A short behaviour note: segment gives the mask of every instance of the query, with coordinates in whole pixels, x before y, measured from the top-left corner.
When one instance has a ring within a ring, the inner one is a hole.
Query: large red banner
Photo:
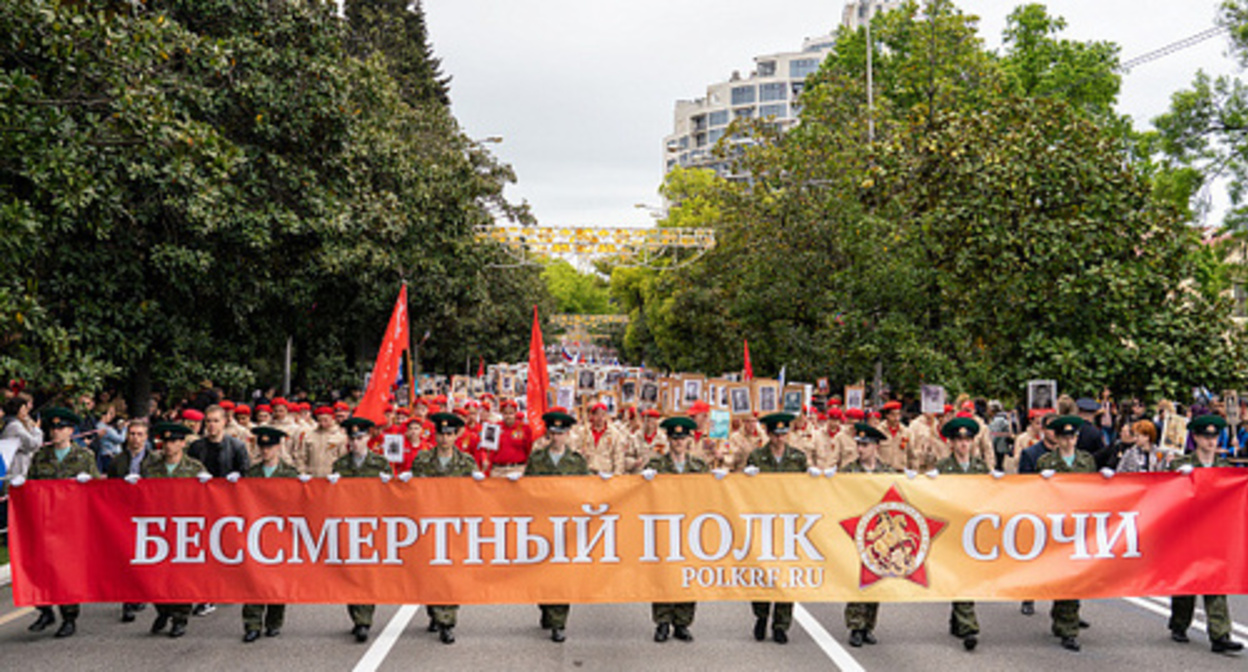
[[[1248,592],[1248,470],[1200,468],[1191,474],[1012,476],[820,476],[799,474],[713,475],[533,478],[472,480],[468,478],[314,481],[290,479],[104,481],[33,481],[12,489],[11,514],[15,601],[20,605],[110,601],[417,603],[625,602],[714,600],[913,601],[964,599],[1078,598]]]

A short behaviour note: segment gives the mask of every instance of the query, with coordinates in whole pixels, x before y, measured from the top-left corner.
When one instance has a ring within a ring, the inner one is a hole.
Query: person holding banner
[[[788,472],[805,473],[808,469],[808,461],[804,453],[786,444],[786,436],[790,433],[795,415],[781,412],[764,416],[759,420],[766,428],[769,443],[749,454],[744,474],[752,476],[762,472]],[[778,644],[788,643],[787,632],[792,622],[793,604],[789,602],[775,602],[773,611],[772,602],[752,602],[752,609],[756,620],[753,633],[757,641],[765,641],[769,617],[771,618],[773,641]]]
[[[156,425],[153,429],[153,433],[161,442],[162,458],[145,462],[142,466],[142,478],[195,478],[207,473],[205,466],[197,460],[185,454],[187,439],[193,431],[183,423],[165,422]],[[174,603],[176,604],[156,604],[157,617],[150,628],[151,634],[160,634],[171,621],[169,637],[178,638],[184,635],[192,608],[191,604]]]
[[[647,409],[641,413],[642,419],[642,427],[632,434],[632,440],[625,456],[625,472],[631,474],[639,473],[653,458],[666,454],[669,449],[668,433],[660,430],[660,421],[662,415],[657,409]]]
[[[460,416],[450,413],[436,413],[429,418],[436,428],[436,449],[419,452],[412,464],[411,472],[414,477],[461,477],[470,476],[477,471],[477,463],[471,456],[456,446],[458,436],[465,423]],[[428,632],[438,632],[440,641],[445,644],[452,644],[456,641],[453,630],[457,623],[458,605],[427,605],[426,610],[430,619]]]
[[[349,452],[334,463],[329,479],[336,481],[338,477],[357,478],[378,477],[382,474],[392,474],[392,469],[385,457],[369,450],[368,443],[374,423],[366,418],[352,417],[342,423],[342,428],[347,432]],[[375,610],[375,604],[357,605],[346,605],[353,624],[352,634],[358,643],[367,642]]]
[[[942,427],[941,434],[950,443],[951,455],[937,463],[936,470],[941,474],[987,474],[991,471],[985,461],[971,455],[974,441],[980,430],[978,423],[969,418],[955,418]],[[967,651],[973,651],[978,643],[979,626],[976,618],[974,601],[959,601],[953,603],[950,618],[950,635],[962,639],[964,647]]]
[[[571,445],[574,450],[579,452],[587,459],[590,471],[594,473],[624,474],[624,457],[628,449],[628,437],[609,423],[609,411],[604,403],[595,403],[589,407],[589,423],[572,430]]]
[[[1048,477],[1056,473],[1093,473],[1097,471],[1094,458],[1088,453],[1076,449],[1076,443],[1083,420],[1078,415],[1054,416],[1048,423],[1056,439],[1056,449],[1040,456],[1035,465],[1042,476]],[[1060,637],[1062,647],[1074,653],[1082,649],[1077,639],[1079,629],[1088,626],[1079,616],[1080,601],[1076,600],[1054,600],[1051,610],[1052,631],[1055,636]]]
[[[589,475],[591,472],[585,457],[574,450],[569,449],[569,431],[578,421],[561,407],[555,407],[542,416],[549,438],[549,444],[533,452],[529,458],[524,471],[527,476]],[[565,629],[570,608],[568,604],[550,605],[539,605],[541,612],[541,628],[550,630],[552,642],[561,643],[565,641]]]
[[[650,459],[642,473],[647,480],[652,479],[657,473],[670,474],[705,473],[711,469],[704,460],[689,454],[698,423],[687,417],[673,417],[662,422],[660,426],[665,432],[669,441],[669,452]],[[656,627],[654,641],[659,643],[666,642],[671,635],[681,641],[689,642],[694,639],[689,629],[695,617],[696,602],[679,603],[652,603],[652,616]]]
[[[533,448],[532,430],[528,424],[520,421],[517,402],[511,399],[503,399],[500,403],[502,419],[497,450],[491,455],[487,455],[486,471],[490,476],[502,478],[514,473],[522,475]]]
[[[1197,468],[1230,467],[1230,463],[1223,457],[1217,454],[1219,437],[1227,425],[1225,419],[1216,415],[1204,415],[1193,419],[1187,426],[1193,437],[1195,449],[1193,453],[1176,459],[1171,465],[1171,469],[1186,474]],[[1226,595],[1205,595],[1203,599],[1208,633],[1212,651],[1216,653],[1232,653],[1241,651],[1245,645],[1231,639],[1232,622]],[[1171,616],[1169,622],[1171,637],[1175,642],[1186,643],[1190,641],[1186,633],[1192,622],[1196,603],[1195,595],[1171,597]]]
[[[739,429],[730,433],[729,442],[729,447],[733,462],[729,468],[734,471],[740,471],[745,467],[749,457],[754,451],[766,445],[768,437],[759,429],[758,416],[751,412],[744,415],[741,420]]]
[[[282,430],[270,427],[258,427],[253,430],[260,453],[261,461],[246,470],[246,478],[297,478],[300,474],[295,468],[282,460],[282,445],[287,436]],[[262,624],[265,637],[277,637],[284,623],[286,604],[245,604],[242,608],[242,616],[245,633],[243,639],[243,643],[252,643],[259,638]]]
[[[67,408],[53,407],[43,412],[44,431],[50,438],[51,442],[37,450],[33,455],[25,477],[31,480],[54,479],[76,479],[83,483],[100,476],[94,454],[88,449],[76,445],[72,442],[76,426],[82,422],[79,417]],[[76,621],[81,609],[78,604],[63,604],[58,606],[63,621],[54,636],[60,638],[73,636],[76,631]],[[52,606],[38,606],[39,617],[27,628],[33,632],[41,632],[54,623],[55,618]]]
[[[843,473],[856,474],[879,474],[896,473],[895,469],[879,458],[879,445],[887,439],[884,433],[861,420],[853,425],[854,438],[857,446],[858,458],[843,469]],[[865,644],[875,645],[878,641],[874,635],[878,617],[879,603],[873,602],[848,602],[844,612],[846,626],[850,631],[849,645],[858,648]]]

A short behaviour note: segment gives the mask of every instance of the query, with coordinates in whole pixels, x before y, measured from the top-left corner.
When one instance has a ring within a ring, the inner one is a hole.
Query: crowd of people
[[[353,415],[358,390],[323,405],[256,394],[244,404],[226,399],[209,385],[190,404],[149,418],[127,418],[114,400],[78,397],[70,407],[46,406],[36,413],[32,397],[19,389],[6,393],[0,438],[17,439],[20,448],[8,468],[11,487],[27,479],[195,477],[252,478],[432,477],[509,478],[595,474],[687,474],[711,472],[879,473],[926,472],[953,474],[1158,471],[1230,466],[1245,446],[1245,432],[1227,421],[1228,409],[1216,400],[1182,409],[1163,399],[1151,411],[1135,399],[1119,406],[1105,393],[1100,399],[1059,397],[1053,407],[1007,411],[997,401],[960,397],[937,413],[920,413],[914,404],[892,399],[874,408],[846,408],[839,397],[817,398],[798,413],[741,414],[733,418],[727,436],[712,430],[712,405],[698,400],[678,413],[664,413],[649,405],[625,406],[617,413],[590,396],[573,408],[555,407],[543,416],[546,433],[536,440],[517,399],[487,393],[459,396],[429,395],[385,408],[382,423]],[[693,603],[653,604],[654,641],[691,640],[696,607]],[[792,619],[792,604],[755,602],[753,637],[785,644]],[[279,635],[284,622],[284,605],[254,604],[243,607],[244,643]],[[1216,652],[1238,652],[1243,646],[1230,638],[1231,623],[1225,596],[1204,596],[1211,647]],[[844,612],[850,646],[874,645],[878,603],[850,603]],[[190,616],[212,613],[214,605],[159,604],[151,632],[185,635]],[[1067,650],[1079,651],[1079,601],[1058,600],[1051,609],[1052,630]],[[953,604],[949,630],[969,652],[978,646],[979,629],[973,602]],[[1187,643],[1196,597],[1173,597],[1170,631],[1175,642]],[[458,611],[454,605],[428,606],[429,631],[453,644]],[[541,605],[541,625],[555,642],[564,642],[570,608],[566,605]],[[373,605],[348,605],[354,639],[368,641]],[[60,605],[59,638],[76,632],[77,605]],[[57,623],[52,606],[42,606],[31,631],[42,631]],[[121,620],[134,621],[143,604],[123,604]],[[1023,602],[1022,613],[1035,614],[1034,603]]]

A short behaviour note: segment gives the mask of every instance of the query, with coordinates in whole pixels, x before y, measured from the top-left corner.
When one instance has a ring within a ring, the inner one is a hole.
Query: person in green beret
[[[76,445],[72,441],[76,426],[82,422],[78,416],[67,408],[55,407],[45,410],[42,414],[43,431],[50,441],[34,453],[25,477],[33,480],[56,479],[77,479],[83,482],[100,477],[94,454],[89,450]],[[80,606],[76,604],[58,605],[62,622],[54,636],[60,638],[73,636],[76,631],[76,621],[80,612]],[[43,605],[38,607],[39,617],[27,628],[33,632],[40,632],[56,622],[52,606]]]
[[[986,461],[971,455],[980,427],[979,423],[971,418],[955,418],[944,425],[941,429],[941,435],[948,441],[951,450],[950,455],[936,464],[936,469],[940,474],[959,475],[991,473]],[[952,611],[950,617],[950,634],[963,640],[964,649],[971,652],[977,647],[980,630],[975,611],[975,604],[971,601],[958,601],[952,603]]]
[[[1076,449],[1076,444],[1083,421],[1079,416],[1053,416],[1048,423],[1056,438],[1056,449],[1041,456],[1037,461],[1037,468],[1042,476],[1050,476],[1056,473],[1093,473],[1097,471],[1095,460],[1091,454]],[[1054,600],[1051,610],[1052,633],[1061,639],[1061,647],[1076,653],[1082,649],[1078,639],[1079,629],[1088,626],[1079,616],[1080,604],[1079,600]]]
[[[667,435],[669,449],[667,453],[654,457],[648,461],[642,475],[649,480],[657,474],[676,474],[707,473],[710,469],[705,461],[689,454],[698,426],[693,419],[686,417],[672,417],[663,421],[659,426]],[[695,617],[696,603],[652,603],[652,617],[656,627],[654,642],[666,642],[673,633],[677,640],[688,642],[694,640],[689,630]]]
[[[456,448],[456,441],[466,422],[457,414],[440,412],[430,416],[429,421],[433,423],[436,434],[436,445],[434,450],[425,450],[418,453],[412,463],[411,472],[414,477],[461,477],[470,476],[478,469],[474,458]],[[455,643],[454,628],[457,623],[458,605],[427,605],[426,610],[430,619],[428,632],[438,632],[440,641],[445,644]]]
[[[568,433],[576,423],[576,419],[561,408],[557,407],[542,416],[550,440],[548,445],[532,452],[526,464],[523,476],[550,476],[589,475],[588,462],[584,456],[569,448]],[[541,628],[550,630],[552,642],[561,643],[566,639],[565,630],[570,608],[567,604],[544,604],[539,606],[541,613]]]
[[[185,454],[187,438],[192,432],[185,424],[162,421],[153,428],[153,435],[162,442],[162,453],[159,459],[149,460],[141,465],[142,478],[196,478],[201,473],[206,473],[205,465]],[[156,604],[157,616],[151,628],[151,634],[159,634],[172,621],[172,626],[168,634],[172,639],[185,635],[187,623],[192,609],[192,604]]]
[[[271,427],[254,427],[251,432],[255,437],[255,443],[260,454],[260,461],[247,469],[246,478],[296,478],[300,475],[295,468],[282,460],[282,444],[287,435],[284,431]],[[259,638],[262,625],[266,637],[278,637],[283,626],[287,606],[283,604],[245,604],[241,610],[245,633],[243,637],[243,643],[253,643]]]
[[[768,440],[765,445],[751,452],[747,458],[744,473],[754,475],[763,472],[784,472],[805,473],[809,469],[806,454],[786,444],[786,437],[791,430],[796,416],[786,413],[773,413],[759,418],[766,430]],[[792,602],[780,602],[774,603],[766,602],[752,602],[752,611],[756,619],[753,634],[757,641],[765,641],[769,617],[771,618],[773,641],[780,645],[788,642],[787,631],[791,627],[793,607]]]
[[[373,422],[365,418],[351,417],[340,424],[347,434],[349,452],[335,461],[329,478],[335,481],[341,477],[353,478],[378,477],[383,473],[393,474],[393,469],[388,461],[382,456],[369,450],[368,445],[370,431],[374,426]],[[375,605],[346,605],[353,624],[352,634],[358,643],[367,642],[375,611]]]
[[[880,459],[879,445],[887,439],[883,432],[864,422],[856,422],[853,426],[853,434],[859,457],[847,465],[843,471],[852,474],[881,474],[896,473],[895,469]],[[844,614],[846,626],[850,633],[849,644],[856,649],[864,644],[875,645],[878,641],[873,633],[878,619],[879,603],[875,602],[847,602]]]
[[[1218,454],[1218,442],[1221,431],[1227,426],[1225,419],[1216,415],[1204,415],[1193,419],[1188,426],[1195,446],[1194,452],[1176,459],[1171,465],[1171,469],[1187,474],[1198,468],[1225,467],[1232,466],[1227,460]],[[1243,644],[1231,639],[1232,622],[1226,595],[1204,595],[1203,599],[1206,614],[1207,630],[1213,653],[1234,653],[1243,650]],[[1171,616],[1169,622],[1171,637],[1175,642],[1189,643],[1187,631],[1192,622],[1196,603],[1196,595],[1171,597]]]

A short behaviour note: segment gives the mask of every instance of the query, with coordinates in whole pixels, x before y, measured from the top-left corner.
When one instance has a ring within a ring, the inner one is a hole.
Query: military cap
[[[1084,421],[1077,416],[1054,416],[1048,421],[1047,428],[1052,430],[1058,436],[1072,436],[1076,434]]]
[[[609,410],[606,404],[601,402],[592,404],[589,408],[590,412],[604,411],[605,412]]]
[[[1084,397],[1086,398],[1080,398],[1076,400],[1076,407],[1079,411],[1093,413],[1098,412],[1101,408],[1100,404],[1093,399]]]
[[[779,412],[766,415],[759,419],[762,424],[766,427],[767,432],[779,436],[785,435],[789,432],[795,416],[788,413]]]
[[[518,411],[518,405],[516,401],[512,399],[503,399],[499,405],[500,410],[504,410],[508,408],[517,409]]]
[[[1225,419],[1217,415],[1203,415],[1195,418],[1189,423],[1189,430],[1196,436],[1218,436],[1221,430],[1227,426]]]
[[[76,427],[81,421],[80,417],[68,409],[61,407],[52,407],[42,411],[42,419],[45,429],[54,429],[62,427]]]
[[[180,423],[166,422],[162,422],[157,424],[152,428],[152,432],[156,438],[166,442],[171,441],[182,440],[192,433],[190,429]]]
[[[960,438],[974,438],[978,433],[981,427],[974,419],[961,417],[950,420],[941,429],[941,435],[945,438],[949,439]]]
[[[652,408],[649,408],[641,412],[642,417],[660,418],[662,417],[662,413],[656,409]]]
[[[861,409],[855,408],[850,408],[844,411],[845,417],[856,422],[865,419],[865,413]]]
[[[661,421],[660,426],[667,434],[670,439],[686,438],[691,437],[697,429],[697,423],[689,417],[677,416]]]
[[[366,418],[358,417],[350,417],[343,421],[340,425],[352,439],[367,435],[369,429],[375,426],[375,423]]]
[[[860,443],[878,443],[886,440],[886,436],[876,428],[866,423],[860,422],[854,423],[855,436],[855,440]]]
[[[280,444],[281,440],[287,436],[286,432],[272,427],[265,426],[263,427],[256,427],[251,430],[256,437],[256,444],[260,447],[266,447]]]
[[[439,434],[454,434],[465,424],[462,418],[452,413],[435,413],[428,418],[434,425]]]
[[[273,399],[269,404],[274,408],[281,406],[282,407],[287,407],[289,410],[290,402],[284,398],[280,397]]]
[[[548,431],[558,434],[567,432],[577,421],[575,417],[561,410],[552,410],[541,417]]]

